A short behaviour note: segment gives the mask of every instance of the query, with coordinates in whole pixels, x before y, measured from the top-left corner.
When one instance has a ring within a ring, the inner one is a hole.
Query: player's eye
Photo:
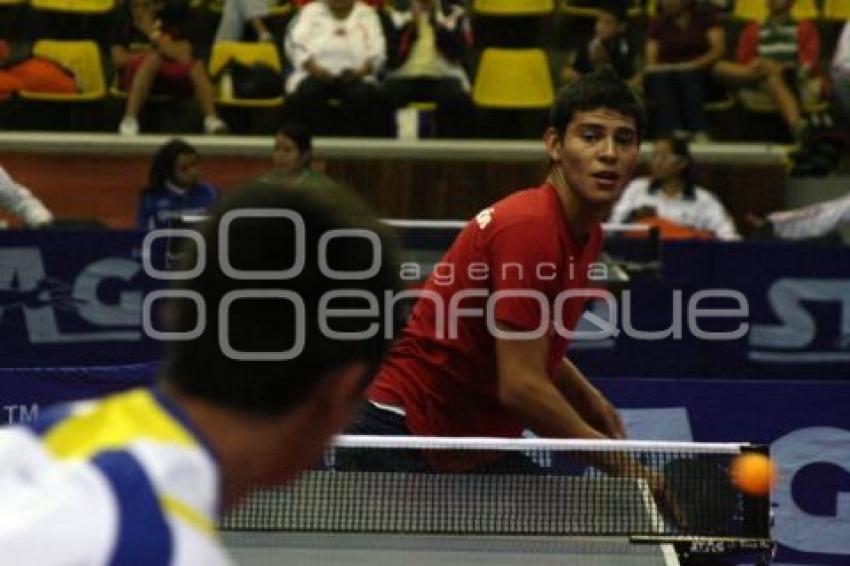
[[[637,140],[637,136],[635,132],[627,130],[622,131],[618,131],[615,135],[615,141],[618,145],[627,146],[634,145]]]
[[[581,139],[589,143],[594,143],[600,140],[603,136],[601,132],[597,130],[593,129],[584,130],[580,133]]]

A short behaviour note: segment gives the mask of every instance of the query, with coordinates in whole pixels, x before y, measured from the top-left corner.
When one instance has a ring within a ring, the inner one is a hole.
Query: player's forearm
[[[515,379],[501,387],[499,393],[502,404],[519,418],[524,424],[538,435],[543,437],[566,438],[605,439],[604,435],[588,424],[577,411],[573,408],[548,379],[532,377],[525,379]]]
[[[582,406],[583,401],[593,394],[599,394],[596,389],[575,366],[569,359],[565,357],[561,361],[556,374],[556,386],[563,396],[572,404],[577,407]]]

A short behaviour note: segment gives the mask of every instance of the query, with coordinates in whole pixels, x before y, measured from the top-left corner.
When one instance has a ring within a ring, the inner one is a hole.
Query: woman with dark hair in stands
[[[646,63],[644,83],[649,100],[653,103],[652,116],[654,130],[657,135],[686,134],[699,141],[707,139],[708,123],[702,107],[706,99],[706,82],[725,53],[725,32],[713,9],[706,3],[697,3],[693,0],[661,0],[659,6],[660,14],[651,21],[645,46],[645,57]]]
[[[321,185],[330,181],[323,173],[312,168],[312,137],[307,129],[298,124],[293,123],[282,126],[276,133],[274,137],[273,159],[274,169],[260,176],[258,180],[265,183],[279,184],[284,182],[293,186],[299,186],[305,184]]]
[[[176,219],[185,214],[204,214],[217,201],[218,193],[214,187],[200,181],[200,157],[196,149],[180,139],[172,139],[160,148],[154,156],[150,169],[148,187],[141,193],[137,217],[137,228],[145,230],[150,230],[170,227]]]
[[[651,177],[636,178],[626,188],[621,198],[615,206],[611,218],[612,222],[639,222],[660,227],[662,237],[673,239],[698,238],[715,238],[725,240],[739,239],[733,221],[717,197],[697,184],[696,169],[686,139],[666,137],[656,141],[650,163]]]

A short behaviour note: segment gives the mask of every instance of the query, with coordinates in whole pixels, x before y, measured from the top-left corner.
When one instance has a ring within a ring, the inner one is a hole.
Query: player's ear
[[[562,135],[555,127],[548,127],[544,133],[543,137],[547,152],[551,160],[556,162],[561,160],[561,151],[563,142]]]

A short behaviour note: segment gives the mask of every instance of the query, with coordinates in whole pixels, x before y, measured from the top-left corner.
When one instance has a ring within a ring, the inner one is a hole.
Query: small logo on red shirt
[[[479,229],[484,230],[487,226],[493,219],[494,207],[489,207],[484,209],[477,214],[475,218],[478,225]]]

